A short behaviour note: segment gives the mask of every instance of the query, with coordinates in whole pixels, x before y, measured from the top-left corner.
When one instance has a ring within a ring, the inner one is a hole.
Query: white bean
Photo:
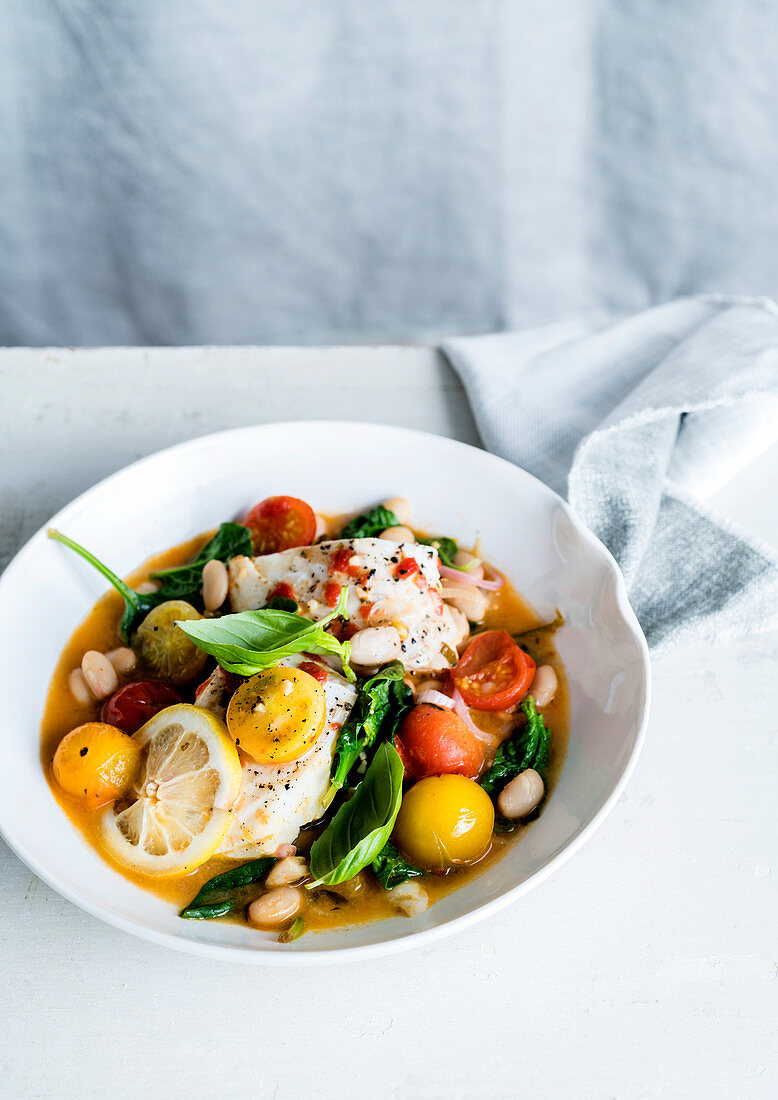
[[[136,655],[132,649],[128,647],[119,647],[109,651],[105,655],[119,674],[126,674],[132,671],[136,667],[137,661]]]
[[[152,594],[158,591],[160,587],[160,583],[152,580],[148,580],[140,583],[135,589],[138,594]]]
[[[316,526],[314,540],[316,541],[327,534],[327,524],[324,518],[316,513],[315,520],[316,518]]]
[[[98,699],[104,699],[111,695],[118,688],[118,677],[116,671],[111,663],[105,655],[95,650],[89,650],[83,655],[81,669],[85,682],[94,696]]]
[[[223,604],[228,592],[228,574],[226,566],[223,562],[217,559],[211,559],[203,566],[202,575],[202,596],[205,609],[211,611],[216,610]]]
[[[453,607],[459,611],[471,622],[480,623],[485,617],[489,603],[488,596],[484,591],[466,583],[446,580],[442,590],[443,598]]]
[[[410,522],[411,514],[411,505],[407,498],[399,497],[392,497],[383,502],[384,507],[395,514],[400,524],[406,525]]]
[[[387,528],[380,533],[379,538],[400,543],[404,543],[408,542],[415,543],[416,539],[412,530],[406,526],[402,525]]]
[[[484,575],[484,571],[479,559],[478,559],[470,552],[462,550],[458,550],[453,559],[454,565],[457,568],[466,570],[469,576],[475,579],[483,579]],[[478,565],[471,568],[467,568],[471,562],[479,561]]]
[[[68,678],[68,683],[69,689],[74,698],[78,703],[83,705],[89,703],[93,698],[80,667],[71,671]]]
[[[275,887],[294,884],[300,882],[308,873],[308,867],[306,862],[302,857],[294,856],[287,856],[277,861],[266,876],[265,883],[267,887]]]
[[[534,699],[537,706],[542,707],[550,703],[554,697],[558,688],[558,680],[554,668],[550,665],[546,664],[537,667],[529,692]]]
[[[501,815],[510,820],[517,820],[530,814],[541,802],[545,793],[544,783],[540,775],[533,769],[527,769],[518,775],[505,786],[498,798],[498,809]]]
[[[429,904],[429,898],[423,887],[418,882],[408,881],[387,891],[388,900],[407,916],[414,916],[426,910]]]
[[[300,890],[288,885],[283,885],[270,890],[256,899],[249,905],[247,915],[250,922],[264,928],[279,928],[288,927],[303,907],[303,895]]]
[[[382,665],[400,656],[402,651],[402,643],[399,631],[394,626],[379,626],[362,629],[351,638],[351,659],[354,664],[365,666]]]

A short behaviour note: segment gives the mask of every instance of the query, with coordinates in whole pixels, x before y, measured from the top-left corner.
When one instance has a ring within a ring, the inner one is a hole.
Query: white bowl
[[[559,781],[536,824],[495,865],[418,916],[395,918],[342,931],[307,935],[290,945],[279,945],[271,935],[234,924],[180,921],[173,906],[118,875],[88,846],[51,796],[39,759],[39,729],[49,678],[66,640],[104,589],[99,575],[40,530],[15,557],[0,581],[0,686],[5,716],[0,728],[0,830],[10,846],[29,867],[66,898],[113,925],[164,945],[236,961],[289,964],[373,956],[431,941],[497,911],[546,877],[590,836],[618,798],[635,763],[646,728],[650,683],[648,651],[614,559],[557,495],[521,469],[476,448],[424,433],[368,424],[299,422],[239,429],[193,440],[139,461],[101,482],[58,513],[51,523],[94,551],[120,574],[129,572],[149,555],[232,518],[268,494],[287,493],[302,497],[324,512],[345,512],[397,494],[410,497],[419,523],[471,545],[481,535],[488,558],[501,568],[542,615],[560,609],[566,622],[555,638],[570,685],[571,729],[568,756]]]

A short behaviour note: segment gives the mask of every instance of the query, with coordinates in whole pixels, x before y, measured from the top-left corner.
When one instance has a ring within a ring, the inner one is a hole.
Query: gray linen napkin
[[[622,320],[575,321],[521,332],[449,340],[442,347],[465,386],[485,447],[527,469],[568,498],[575,511],[612,552],[624,574],[631,600],[653,653],[696,635],[716,640],[778,627],[778,554],[709,512],[701,502],[778,439],[778,308],[771,301],[701,295],[677,300]],[[764,506],[777,507],[774,497]]]

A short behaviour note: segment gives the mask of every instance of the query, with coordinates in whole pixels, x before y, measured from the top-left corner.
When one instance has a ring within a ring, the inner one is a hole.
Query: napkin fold
[[[612,552],[624,574],[631,601],[654,653],[697,635],[717,640],[778,627],[778,554],[707,510],[703,501],[778,439],[778,306],[766,299],[702,296],[679,299],[618,321],[605,317],[554,324],[521,332],[452,339],[442,348],[463,382],[485,447],[521,466],[557,490]]]

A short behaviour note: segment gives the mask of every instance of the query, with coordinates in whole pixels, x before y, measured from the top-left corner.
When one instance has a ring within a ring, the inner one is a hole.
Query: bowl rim
[[[597,553],[612,575],[616,607],[635,638],[640,656],[643,693],[640,720],[633,744],[613,790],[591,819],[563,849],[522,882],[482,905],[433,927],[377,943],[309,950],[303,953],[270,949],[261,943],[253,947],[214,944],[160,931],[141,920],[129,918],[91,901],[54,870],[38,861],[4,819],[0,805],[0,835],[17,857],[44,882],[77,907],[108,924],[147,941],[190,954],[255,965],[282,966],[312,966],[384,957],[430,944],[496,914],[540,884],[562,866],[594,835],[622,794],[632,774],[644,744],[649,718],[652,689],[650,656],[646,640],[628,597],[625,580],[611,552],[587,527],[560,495],[520,466],[481,448],[444,435],[406,427],[365,421],[303,420],[253,424],[195,436],[140,458],[107,475],[63,506],[23,544],[0,575],[0,590],[12,583],[16,572],[22,568],[35,543],[47,537],[48,527],[57,526],[88,503],[86,499],[129,471],[134,471],[174,453],[267,430],[299,429],[302,425],[321,431],[365,430],[402,436],[410,441],[421,438],[435,440],[479,455],[523,475],[560,507],[577,533]]]

